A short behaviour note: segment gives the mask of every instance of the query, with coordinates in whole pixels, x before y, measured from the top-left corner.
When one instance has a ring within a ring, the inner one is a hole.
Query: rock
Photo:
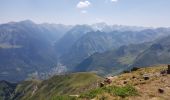
[[[105,83],[110,84],[111,84],[113,79],[115,78],[111,76],[110,77],[106,77],[104,81]]]
[[[127,84],[127,81],[124,81],[123,84]]]
[[[166,74],[166,70],[164,70],[159,73],[161,74]]]
[[[112,80],[110,79],[105,79],[104,82],[108,84],[111,84],[112,82]]]
[[[100,87],[104,87],[104,83],[102,81],[100,84]]]
[[[143,76],[144,80],[149,80],[150,78],[148,74],[144,74]]]
[[[135,79],[137,77],[133,76],[132,78]]]
[[[158,90],[159,93],[164,93],[164,89],[160,88]]]
[[[168,71],[164,70],[159,73],[164,76],[168,73],[166,72]]]
[[[115,77],[112,76],[110,76],[105,79],[109,79],[111,80]]]

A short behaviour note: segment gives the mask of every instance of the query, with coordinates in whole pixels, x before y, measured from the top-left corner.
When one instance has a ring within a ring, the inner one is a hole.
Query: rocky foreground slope
[[[167,65],[156,65],[158,66],[153,66],[146,68],[134,68],[130,71],[124,71],[124,73],[120,75],[116,76],[110,76],[105,78],[105,79],[93,73],[77,73],[66,75],[55,76],[47,80],[42,81],[38,80],[34,80],[26,81],[22,82],[17,85],[2,81],[2,86],[0,86],[0,100],[92,100],[90,99],[97,100],[169,100],[170,94],[170,76],[169,71]]]
[[[102,87],[89,91],[89,92],[82,95],[80,97],[91,99],[100,100],[169,100],[170,94],[170,68],[168,71],[167,65],[161,65],[157,66],[152,66],[148,68],[142,68],[140,69],[134,68],[132,72],[124,71],[127,72],[118,76],[110,77],[111,82],[112,83],[108,84],[107,78],[104,84],[100,83],[102,84]],[[93,93],[93,95],[89,95],[92,93]]]

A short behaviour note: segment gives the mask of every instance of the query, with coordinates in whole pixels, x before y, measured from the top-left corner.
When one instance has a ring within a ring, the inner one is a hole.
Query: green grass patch
[[[110,86],[105,88],[106,92],[107,92],[113,95],[122,97],[133,96],[138,95],[138,93],[136,89],[132,86],[131,85],[127,85],[122,87]]]
[[[122,87],[114,86],[110,86],[101,88],[97,88],[89,91],[80,95],[80,98],[83,98],[92,99],[98,96],[99,95],[101,95],[103,93],[109,93],[110,95],[124,97],[122,98],[129,96],[134,96],[138,95],[138,93],[136,89],[132,86],[131,85],[127,85]]]
[[[70,96],[68,95],[76,94],[74,95],[79,95],[79,94],[89,90],[92,88],[96,88],[94,86],[98,80],[102,80],[102,78],[94,73],[90,73],[83,72],[79,73],[74,73],[66,75],[59,75],[53,76],[53,77],[43,81],[39,82],[33,80],[29,81],[22,82],[22,83],[17,86],[16,93],[23,93],[24,91],[24,95],[21,97],[19,97],[19,100],[23,100],[21,99],[28,100],[75,100],[75,97]],[[35,86],[39,87],[38,88],[36,92],[32,96],[32,92]],[[63,95],[65,96],[62,96]],[[66,96],[67,95],[69,96]]]
[[[78,100],[78,98],[76,97],[71,96],[67,95],[63,95],[59,96],[55,96],[51,98],[53,99],[50,100]]]
[[[103,89],[104,88],[95,88],[97,89],[93,89],[87,92],[80,95],[80,98],[84,98],[91,99],[95,98],[96,96],[102,94],[104,92]]]

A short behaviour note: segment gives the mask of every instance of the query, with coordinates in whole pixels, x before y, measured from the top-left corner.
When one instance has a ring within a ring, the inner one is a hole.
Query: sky
[[[0,0],[0,23],[4,23],[12,21],[31,20],[37,23],[45,23],[43,22],[51,23],[58,23],[71,25],[80,24],[90,24],[104,22],[108,24],[128,25],[133,26],[139,26],[166,27],[170,27],[170,0]]]

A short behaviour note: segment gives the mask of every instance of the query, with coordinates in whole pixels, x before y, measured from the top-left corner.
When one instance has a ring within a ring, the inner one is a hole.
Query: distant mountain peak
[[[104,22],[101,22],[93,24],[94,25],[108,25]]]
[[[102,22],[94,24],[92,26],[94,30],[97,30],[102,31],[104,28],[109,27],[106,23]]]
[[[19,22],[20,23],[31,24],[35,24],[33,21],[29,20],[24,20]]]

